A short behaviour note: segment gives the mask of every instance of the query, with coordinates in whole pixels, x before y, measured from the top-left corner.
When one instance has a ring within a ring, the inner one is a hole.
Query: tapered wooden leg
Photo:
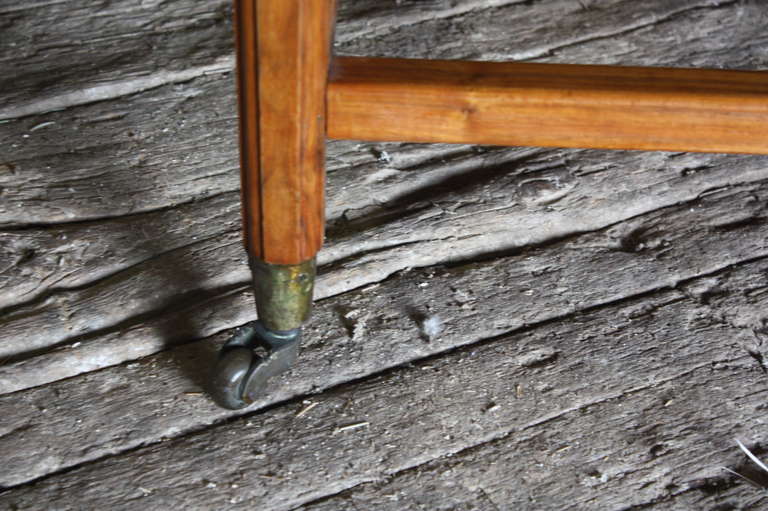
[[[272,330],[289,330],[298,327],[308,314],[314,271],[313,260],[322,243],[324,227],[324,183],[325,99],[331,50],[335,0],[236,0],[236,32],[239,94],[242,189],[245,241],[254,269],[260,318]]]
[[[227,388],[231,395],[221,400],[226,406],[241,407],[253,400],[258,387],[272,374],[287,367],[295,357],[300,327],[309,315],[315,276],[315,256],[322,244],[324,228],[324,155],[326,120],[325,102],[335,10],[335,0],[235,0],[235,18],[239,103],[242,193],[245,244],[252,267],[259,323],[251,332],[235,337],[225,350],[213,386]],[[247,364],[254,344],[267,348],[268,358]]]

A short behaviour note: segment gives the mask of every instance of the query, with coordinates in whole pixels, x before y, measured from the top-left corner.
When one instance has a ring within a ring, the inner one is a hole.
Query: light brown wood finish
[[[296,264],[314,257],[322,244],[324,219],[324,191],[325,97],[335,6],[335,0],[238,0],[236,4],[236,30],[240,108],[241,170],[246,246],[251,255],[275,264]]]
[[[476,144],[768,154],[768,73],[724,70],[422,60],[349,57],[335,59],[328,91],[328,135],[333,138],[390,141],[469,143]]]

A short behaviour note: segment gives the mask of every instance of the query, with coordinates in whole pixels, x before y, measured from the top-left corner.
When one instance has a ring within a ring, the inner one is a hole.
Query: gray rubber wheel
[[[243,400],[244,389],[245,383],[254,363],[254,355],[251,349],[243,347],[234,347],[223,352],[215,368],[211,384],[211,393],[216,401],[222,406],[231,409],[238,409],[246,407],[250,404]]]

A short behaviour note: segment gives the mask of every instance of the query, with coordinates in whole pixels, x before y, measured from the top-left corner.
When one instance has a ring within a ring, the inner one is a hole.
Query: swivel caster
[[[300,329],[282,332],[268,330],[259,320],[244,326],[222,347],[212,380],[212,393],[214,398],[221,406],[231,409],[240,409],[248,406],[258,399],[265,392],[269,379],[289,369],[297,358],[301,334]]]
[[[260,319],[244,325],[222,347],[213,375],[210,388],[211,395],[221,406],[231,409],[239,409],[250,405],[263,395],[270,378],[289,369],[297,359],[301,335],[301,326],[307,320],[311,307],[316,268],[314,259],[295,265],[275,265],[251,257],[250,262],[253,278],[256,306]]]

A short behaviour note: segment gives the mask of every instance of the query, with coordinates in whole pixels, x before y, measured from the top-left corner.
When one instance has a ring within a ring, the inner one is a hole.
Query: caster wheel
[[[211,386],[214,399],[221,405],[230,409],[239,409],[249,405],[243,399],[243,387],[253,363],[254,354],[251,349],[240,347],[221,352],[219,360],[215,368]]]
[[[266,329],[259,321],[246,325],[223,346],[211,382],[211,394],[220,405],[230,409],[240,409],[250,405],[263,395],[266,390],[268,382],[272,377],[289,369],[296,360],[300,341],[300,329],[287,332],[277,332]],[[267,353],[263,357],[253,351],[259,347]]]

